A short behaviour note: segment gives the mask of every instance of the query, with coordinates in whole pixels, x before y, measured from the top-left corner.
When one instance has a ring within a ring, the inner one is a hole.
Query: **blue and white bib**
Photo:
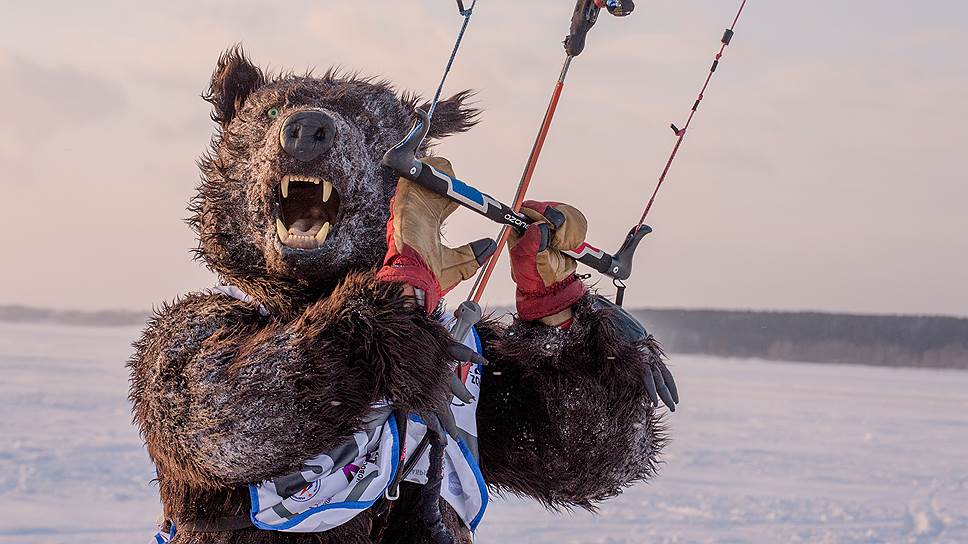
[[[427,427],[417,415],[410,415],[405,436],[401,436],[391,409],[385,401],[372,405],[363,428],[340,446],[304,462],[299,471],[283,475],[249,486],[251,506],[250,519],[259,529],[292,532],[322,532],[343,524],[371,506],[384,495],[405,461],[401,461],[401,452],[415,452],[420,441],[427,432]],[[458,514],[467,527],[474,532],[484,515],[488,501],[487,489],[479,467],[476,414],[477,400],[480,396],[481,366],[474,364],[463,364],[457,371],[474,400],[466,405],[454,397],[451,406],[459,436],[450,436],[444,452],[441,496]],[[404,481],[426,484],[429,466],[429,448],[424,451]],[[256,303],[250,296],[235,287],[221,285],[209,291],[227,295],[247,302]],[[463,340],[464,344],[481,354],[483,348],[473,327]],[[173,526],[170,531],[159,532],[151,542],[164,543],[173,538],[175,530]],[[454,318],[447,316],[441,320],[449,328]],[[268,314],[260,304],[260,313]]]
[[[321,532],[342,525],[376,502],[387,490],[401,466],[400,451],[414,452],[428,428],[417,415],[410,415],[405,437],[401,437],[390,408],[383,402],[373,405],[364,429],[356,433],[343,445],[303,463],[300,471],[250,485],[251,510],[250,517],[255,526],[267,530],[302,532]],[[465,365],[459,371],[466,387],[476,399],[466,405],[455,399],[451,406],[460,436],[449,436],[444,456],[441,496],[450,504],[469,528],[475,530],[483,516],[488,500],[486,486],[478,466],[476,414],[476,400],[480,392],[480,365]],[[405,480],[425,485],[429,466],[429,450],[425,450]],[[476,332],[472,330],[463,341],[480,354],[481,348]]]

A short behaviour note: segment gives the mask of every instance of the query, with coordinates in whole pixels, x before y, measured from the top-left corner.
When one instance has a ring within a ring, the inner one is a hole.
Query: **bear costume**
[[[236,47],[221,55],[207,94],[218,129],[210,151],[201,160],[202,181],[189,209],[199,242],[196,254],[222,280],[219,288],[188,294],[159,309],[148,324],[130,362],[132,410],[156,469],[165,522],[158,543],[324,543],[469,542],[487,503],[487,489],[530,497],[551,508],[589,508],[654,475],[665,438],[656,391],[673,410],[678,397],[659,345],[628,314],[588,290],[575,272],[575,263],[557,250],[576,247],[584,237],[584,219],[574,207],[531,201],[523,212],[539,222],[511,241],[512,270],[518,288],[516,317],[485,317],[466,339],[452,339],[438,301],[447,290],[472,275],[494,250],[494,241],[482,240],[453,250],[440,245],[440,224],[457,207],[379,166],[383,153],[402,138],[414,122],[417,96],[396,93],[387,82],[329,71],[322,76],[264,73]],[[431,142],[474,126],[478,115],[465,91],[438,104],[420,157],[451,174],[449,162],[428,155]],[[444,469],[425,466],[433,456],[409,442],[418,430],[442,440]],[[433,481],[434,470],[447,472],[441,493],[428,499],[422,482]],[[409,461],[423,455],[416,476],[398,481]],[[437,528],[426,517],[435,510]]]

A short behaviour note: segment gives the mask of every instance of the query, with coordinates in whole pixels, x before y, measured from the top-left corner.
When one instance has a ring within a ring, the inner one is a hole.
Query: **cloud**
[[[126,111],[128,103],[120,86],[108,80],[64,63],[42,64],[27,58],[0,51],[0,80],[11,83],[0,87],[0,103],[4,104],[4,121],[0,126],[0,157],[9,160],[23,160],[37,150],[39,142],[49,142],[64,138],[71,130],[99,124],[118,118]]]
[[[0,86],[0,102],[6,105],[5,114],[13,117],[13,123],[4,123],[4,129],[49,131],[51,127],[90,124],[119,115],[125,111],[127,102],[120,86],[106,79],[90,73],[86,73],[65,63],[43,64],[16,55],[0,52],[0,79],[14,84]]]

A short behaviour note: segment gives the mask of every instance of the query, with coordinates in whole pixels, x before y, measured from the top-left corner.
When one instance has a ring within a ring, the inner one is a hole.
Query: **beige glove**
[[[381,279],[404,282],[423,291],[427,311],[433,311],[441,297],[462,281],[471,277],[496,249],[496,242],[486,238],[455,248],[450,248],[442,245],[440,229],[445,219],[457,209],[459,205],[445,197],[436,194],[411,181],[401,177],[398,181],[396,193],[391,203],[391,214],[387,229],[388,250],[383,267],[378,274]],[[453,177],[454,171],[449,161],[441,157],[429,157],[421,161]]]

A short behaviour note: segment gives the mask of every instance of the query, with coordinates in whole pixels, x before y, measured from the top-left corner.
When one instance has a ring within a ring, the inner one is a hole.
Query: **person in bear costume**
[[[156,541],[183,543],[326,543],[469,542],[486,506],[488,491],[528,496],[551,508],[595,508],[596,504],[654,475],[666,435],[657,408],[661,399],[673,410],[678,397],[658,342],[625,312],[591,292],[575,273],[576,263],[559,251],[579,246],[585,235],[585,219],[578,210],[564,204],[529,201],[522,211],[538,222],[510,243],[512,276],[517,286],[517,314],[509,319],[486,316],[465,340],[451,338],[440,299],[449,289],[471,276],[494,250],[494,241],[482,240],[454,249],[441,245],[440,225],[457,206],[380,166],[381,155],[408,133],[419,98],[397,94],[387,82],[329,71],[323,75],[266,74],[235,46],[221,55],[206,96],[219,129],[201,162],[202,180],[190,209],[199,244],[196,254],[220,279],[219,287],[189,294],[161,307],[149,322],[130,362],[132,410],[156,469],[164,522]],[[454,173],[447,160],[429,155],[431,142],[472,128],[479,114],[464,91],[438,104],[420,157],[439,169]],[[436,496],[423,491],[435,471],[444,471],[442,490]],[[432,453],[421,433],[442,450],[443,467],[427,466]]]

